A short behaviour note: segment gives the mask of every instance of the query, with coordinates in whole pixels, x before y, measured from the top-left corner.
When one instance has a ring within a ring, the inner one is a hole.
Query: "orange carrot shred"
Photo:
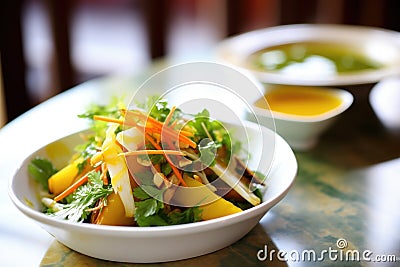
[[[155,141],[151,135],[160,135],[165,133],[167,137],[174,138],[172,139],[186,144],[193,148],[197,148],[197,144],[187,136],[193,136],[193,133],[183,130],[177,131],[171,127],[167,127],[171,120],[176,107],[173,106],[164,123],[161,122],[150,116],[149,116],[138,110],[129,111],[131,110],[120,109],[125,119],[123,120],[101,116],[94,116],[94,120],[99,120],[107,122],[114,122],[123,125],[123,124],[135,127],[145,134],[146,139],[158,150],[150,150],[136,151],[121,153],[127,155],[154,154],[163,154],[170,165],[174,174],[183,185],[187,186],[181,174],[168,155],[176,155],[181,156],[186,155],[180,151],[172,150],[163,150],[159,144]],[[136,122],[141,120],[144,121],[144,127]],[[170,146],[173,146],[172,142],[169,138],[168,142]],[[71,189],[72,193],[76,189]],[[63,191],[59,196],[64,193]],[[64,198],[64,196],[58,199]]]
[[[112,118],[98,115],[94,115],[93,118],[94,120],[98,120],[106,122],[109,122],[121,124],[121,125],[124,124],[124,121],[119,119]]]
[[[106,185],[108,185],[107,171],[108,171],[107,165],[103,162],[101,165],[101,171],[102,169],[101,178],[103,180],[103,184]]]
[[[190,147],[195,148],[196,148],[197,144],[193,141],[187,137],[168,127],[169,128],[165,127],[164,128],[159,126],[152,125],[150,125],[155,127],[146,127],[146,130],[148,130],[151,132],[161,134],[166,134],[167,136],[175,138],[179,140],[180,142],[188,144]]]
[[[175,166],[173,162],[171,160],[166,154],[165,157],[167,161],[170,165],[173,172],[180,182],[185,186],[187,186],[186,182],[184,181],[182,176],[179,171]],[[162,149],[153,139],[150,135],[146,133],[146,138],[155,148],[160,150]]]
[[[82,185],[88,181],[88,174],[94,171],[98,171],[101,169],[101,165],[100,165],[96,167],[96,169],[90,171],[85,175],[76,181],[70,186],[65,190],[54,198],[54,201],[57,202],[63,199],[74,192],[78,187]]]
[[[159,149],[161,150],[138,150],[121,153],[121,155],[129,156],[130,155],[138,155],[153,154],[157,154],[174,155],[180,155],[182,156],[186,154],[182,152],[175,150],[165,150]]]
[[[168,127],[169,123],[172,118],[174,111],[175,113],[176,107],[177,106],[173,106],[171,109],[164,122],[164,125],[162,126]]]
[[[183,131],[178,132],[173,129],[168,127],[164,127],[163,123],[155,119],[150,116],[147,116],[139,111],[130,111],[131,114],[135,114],[147,121],[145,128],[151,132],[160,134],[165,131],[167,135],[177,138],[180,142],[188,144],[191,148],[196,148],[197,144],[186,136],[192,136],[191,132]],[[139,128],[144,127],[139,125],[133,120],[128,120],[125,115],[125,120],[122,120],[103,116],[95,115],[92,119],[108,122],[117,123],[121,125],[125,125],[132,126]],[[126,110],[126,115],[129,114]]]

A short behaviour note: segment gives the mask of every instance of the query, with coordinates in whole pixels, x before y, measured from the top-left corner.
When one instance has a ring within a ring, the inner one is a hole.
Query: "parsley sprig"
[[[111,185],[105,187],[102,180],[100,176],[100,172],[92,172],[88,174],[88,183],[81,186],[71,195],[66,198],[67,203],[57,205],[57,210],[48,209],[47,213],[51,214],[58,218],[65,219],[74,222],[81,222],[87,220],[91,212],[87,210],[91,208],[99,201],[106,201],[107,196],[113,192]]]

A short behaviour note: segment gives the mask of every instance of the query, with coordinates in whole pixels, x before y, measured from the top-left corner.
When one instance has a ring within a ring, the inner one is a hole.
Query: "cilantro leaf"
[[[136,105],[140,108],[144,109],[149,115],[150,116],[157,120],[161,122],[164,122],[171,110],[168,106],[168,101],[165,99],[159,98],[161,97],[157,95],[153,95],[153,96],[148,97],[145,103],[139,103]],[[181,116],[181,112],[180,109],[176,109],[171,119],[171,121],[175,120],[176,118]]]
[[[208,137],[206,130],[208,131],[209,117],[210,115],[208,110],[206,109],[202,109],[204,110],[200,112],[195,115],[193,119],[188,122],[188,125],[195,129],[195,135],[199,141],[200,140]]]
[[[165,190],[166,189],[160,189],[154,186],[150,185],[142,185],[141,188],[151,197],[160,200],[164,199],[163,198],[163,194]]]
[[[162,216],[158,215],[159,214],[154,214],[154,215],[146,217],[140,217],[136,219],[137,224],[141,227],[156,226],[165,226],[169,225]]]
[[[134,189],[133,193],[135,197],[142,200],[135,202],[136,209],[135,216],[136,223],[140,226],[157,226],[168,225],[168,224],[163,217],[165,217],[163,210],[164,208],[164,203],[156,199],[150,197],[143,188],[139,187]],[[149,190],[151,186],[147,186],[147,190]],[[151,189],[156,191],[156,188]]]
[[[200,159],[202,163],[206,166],[211,166],[215,164],[215,160],[217,151],[217,146],[214,141],[211,140],[207,138],[206,138],[202,140],[201,141],[198,146],[200,153]]]
[[[147,217],[151,216],[155,214],[161,209],[165,206],[164,205],[163,203],[152,198],[148,198],[148,199],[141,201],[137,202],[136,204],[136,208],[135,217],[139,218],[143,217]]]
[[[226,158],[221,160],[225,161],[229,160],[230,156],[234,153],[238,152],[241,148],[241,143],[237,141],[232,139],[232,134],[224,127],[222,123],[216,120],[211,120],[209,111],[205,109],[198,113],[188,122],[188,126],[195,130],[195,141],[198,145],[204,140],[208,140],[210,139],[214,142],[213,147],[208,147],[210,148],[208,152],[213,152],[214,148],[219,148],[224,147],[226,150]],[[211,156],[211,153],[207,153],[208,156]]]
[[[161,171],[165,176],[167,176],[172,172],[172,168],[170,164],[169,163],[165,163],[160,165]]]
[[[151,107],[150,112],[150,116],[162,122],[164,122],[166,118],[170,112],[170,109],[168,108],[168,104],[166,100],[161,99],[161,100],[158,101]]]
[[[135,197],[139,199],[142,200],[148,199],[150,196],[140,187],[136,187],[133,191],[134,198]]]
[[[189,208],[182,212],[177,210],[171,212],[167,212],[165,208],[165,204],[158,199],[162,199],[162,193],[165,191],[149,185],[145,185],[141,187],[137,187],[132,191],[135,197],[141,200],[141,201],[134,202],[136,206],[135,219],[138,225],[142,227],[149,226],[157,226],[172,225],[188,223],[199,221],[201,220],[201,210],[197,207]],[[147,192],[153,195],[157,195],[157,199],[151,197]]]
[[[201,209],[198,207],[191,207],[182,212],[180,211],[173,211],[168,214],[169,221],[171,225],[182,224],[190,223],[194,222],[201,221]]]
[[[28,166],[28,173],[41,185],[44,190],[48,190],[48,180],[51,176],[57,172],[57,171],[49,160],[42,158],[36,157],[38,158],[33,159]]]

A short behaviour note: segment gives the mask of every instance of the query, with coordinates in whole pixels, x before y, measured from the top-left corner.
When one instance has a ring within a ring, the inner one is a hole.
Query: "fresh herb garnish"
[[[195,142],[198,143],[205,139],[210,139],[214,142],[213,146],[217,148],[224,147],[226,150],[226,158],[220,160],[224,160],[228,161],[231,155],[232,154],[238,152],[241,148],[241,144],[240,141],[232,140],[232,136],[227,130],[219,121],[210,119],[210,113],[206,108],[202,111],[193,116],[193,118],[188,122],[188,126],[194,129],[195,135]]]
[[[166,119],[171,110],[168,106],[168,101],[165,99],[163,99],[156,95],[147,98],[146,102],[142,103],[137,103],[138,107],[144,110],[148,113],[148,115],[161,122],[164,122]],[[172,121],[181,116],[182,114],[180,109],[176,109],[173,114],[171,120]]]
[[[44,190],[48,190],[48,180],[51,176],[57,172],[57,171],[49,160],[42,158],[37,158],[33,159],[28,166],[28,171],[31,176],[41,185]]]
[[[190,207],[183,211],[183,212],[176,210],[173,211],[168,214],[169,221],[171,225],[185,224],[188,223],[196,222],[201,220],[201,209],[198,207]]]
[[[167,101],[155,96],[151,98],[142,106],[145,110],[129,110],[115,101],[108,106],[92,105],[87,112],[78,117],[89,119],[92,125],[92,131],[86,135],[86,142],[76,147],[77,153],[73,156],[82,159],[78,165],[79,173],[83,172],[87,174],[52,199],[43,197],[42,202],[47,208],[46,212],[53,216],[75,222],[89,222],[94,211],[108,213],[102,208],[106,205],[107,197],[115,190],[125,190],[125,194],[119,194],[124,206],[126,216],[133,217],[138,226],[157,226],[190,223],[202,220],[202,207],[177,207],[164,201],[164,195],[167,191],[166,198],[172,199],[166,180],[177,185],[182,184],[186,186],[186,176],[202,179],[205,184],[220,177],[227,185],[236,184],[240,190],[236,190],[247,202],[237,204],[244,208],[260,204],[261,196],[257,187],[255,193],[247,191],[247,185],[239,174],[225,170],[231,158],[241,147],[240,143],[233,140],[230,132],[218,121],[210,118],[210,114],[206,109],[194,115],[185,114],[174,106],[169,109]],[[30,172],[46,189],[50,177],[56,172],[50,162],[40,159],[29,164]],[[145,141],[137,144],[137,151],[124,148],[117,133],[132,126],[141,131],[145,131]],[[142,166],[139,171],[132,173],[138,180],[132,186],[126,163],[120,156],[124,154],[137,157],[132,159]],[[121,167],[124,174],[124,184],[118,184],[119,179],[114,179],[119,173]],[[124,118],[132,118],[132,125],[123,125]],[[209,167],[204,171],[199,172],[197,167]],[[92,164],[95,169],[87,168],[86,164]],[[183,150],[176,154],[169,150]],[[115,150],[109,150],[109,145]],[[77,172],[76,167],[72,171]]]
[[[166,118],[170,112],[170,108],[168,108],[168,104],[166,100],[162,100],[158,101],[151,107],[149,115],[159,121],[164,122]]]
[[[88,138],[87,142],[81,145],[79,145],[75,147],[75,151],[80,154],[81,158],[83,159],[82,162],[77,165],[80,174],[84,169],[86,165],[90,163],[87,161],[91,158],[99,151],[100,147],[99,148],[98,143],[96,140],[95,136],[92,136]]]
[[[171,175],[172,169],[169,163],[166,162],[166,163],[161,164],[160,167],[162,173],[166,176],[168,176],[170,173]]]
[[[85,118],[93,120],[93,117],[96,115],[107,116],[116,118],[117,117],[121,116],[120,109],[121,102],[118,98],[113,98],[111,102],[107,105],[102,105],[92,104],[88,107],[84,113],[78,115],[79,118]]]
[[[156,226],[169,225],[165,219],[165,215],[163,211],[164,203],[156,199],[149,196],[141,187],[136,187],[133,192],[135,197],[142,201],[135,202],[136,208],[135,215],[135,219],[139,226]]]
[[[67,219],[74,222],[81,222],[87,220],[91,212],[87,210],[91,208],[99,201],[106,201],[107,196],[113,192],[111,185],[107,186],[104,186],[99,172],[92,172],[88,174],[88,182],[77,189],[73,194],[66,198],[68,203],[62,204],[57,205],[57,210],[47,210],[48,213],[62,219]]]
[[[78,115],[79,119],[80,118],[90,119],[91,129],[99,140],[100,139],[104,138],[107,127],[107,123],[102,121],[94,120],[94,116],[104,116],[114,118],[118,118],[122,115],[121,110],[124,106],[121,99],[113,98],[109,105],[101,105],[91,104],[84,113]],[[119,132],[122,129],[118,129]]]
[[[145,184],[135,188],[133,192],[135,198],[141,200],[135,202],[136,207],[135,218],[136,221],[139,226],[160,226],[180,224],[195,222],[201,220],[201,210],[197,207],[191,207],[183,211],[177,210],[169,211],[165,208],[167,204],[163,204],[163,194],[166,189],[159,189],[150,183],[149,179],[145,177],[147,175],[141,174],[142,177]]]
[[[202,163],[206,166],[212,166],[215,164],[215,160],[217,151],[217,146],[214,141],[213,141],[209,139],[204,139],[198,144],[198,148],[200,153],[200,159]]]

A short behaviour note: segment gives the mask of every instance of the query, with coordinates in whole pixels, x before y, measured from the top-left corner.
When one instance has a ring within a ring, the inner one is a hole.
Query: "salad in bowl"
[[[35,157],[28,166],[31,177],[42,184],[41,199],[43,206],[43,212],[50,216],[71,221],[98,224],[128,226],[162,226],[189,223],[217,218],[236,213],[260,204],[262,200],[261,190],[265,189],[265,176],[247,167],[246,160],[239,157],[241,142],[231,139],[231,135],[221,122],[211,119],[206,109],[196,114],[185,114],[174,106],[169,107],[166,100],[161,99],[155,102],[148,101],[147,107],[130,110],[123,108],[96,106],[80,117],[92,120],[93,124],[92,131],[84,134],[85,142],[76,147],[76,152],[70,159],[67,165],[57,170],[47,158]]]
[[[156,97],[129,109],[117,101],[107,106],[94,105],[79,117],[90,120],[92,128],[67,136],[45,146],[28,156],[10,181],[10,197],[19,210],[35,221],[60,242],[73,250],[95,258],[123,262],[163,262],[183,259],[203,255],[223,248],[237,241],[253,229],[262,217],[287,194],[296,176],[297,164],[293,151],[281,137],[271,130],[252,122],[228,123],[212,119],[206,108],[194,114],[168,104],[167,100]]]

